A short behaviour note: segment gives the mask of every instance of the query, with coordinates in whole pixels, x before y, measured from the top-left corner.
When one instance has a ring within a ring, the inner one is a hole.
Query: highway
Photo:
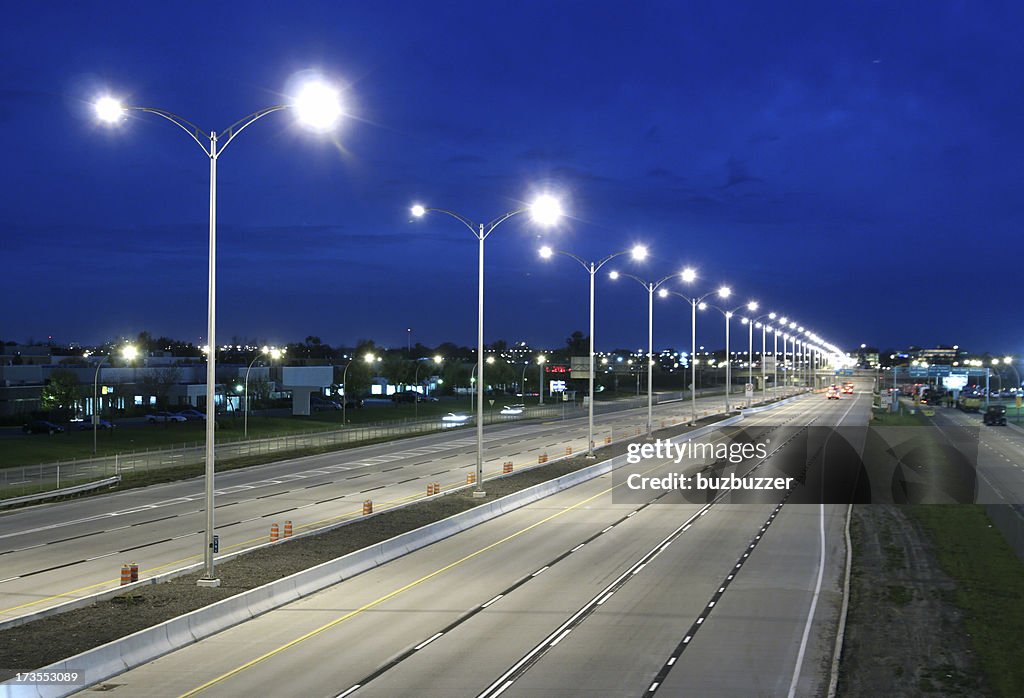
[[[784,504],[784,492],[764,492],[747,497],[746,503],[690,504],[646,492],[638,505],[622,494],[628,473],[659,475],[680,468],[665,460],[645,460],[522,508],[163,657],[105,682],[115,694],[235,696],[239,695],[366,696],[489,696],[788,695],[820,695],[827,686],[845,559],[845,505]],[[744,427],[764,427],[777,455],[743,464],[767,476],[787,472],[780,460],[806,426],[866,425],[871,397],[864,393],[835,402],[816,394],[745,420]],[[712,443],[723,438],[717,431],[705,438]]]
[[[201,560],[204,525],[202,477],[191,480],[82,499],[18,509],[0,514],[0,621],[24,617],[66,601],[118,586],[121,563],[138,562],[143,578],[191,565]],[[292,520],[296,534],[361,516],[363,499],[372,499],[376,510],[424,497],[427,483],[439,482],[443,490],[465,485],[467,473],[475,471],[475,436],[472,431],[456,430],[221,473],[217,478],[217,533],[221,540],[221,556],[267,542],[271,523]],[[513,423],[488,427],[485,431],[484,477],[499,474],[503,463],[511,461],[517,468],[536,464],[540,454],[558,457],[569,447],[576,453],[586,449],[586,417],[562,421]],[[613,433],[616,439],[634,435],[646,425],[646,408],[604,414],[595,419],[595,440],[600,444]],[[689,401],[655,406],[655,426],[689,419]],[[700,399],[697,408],[707,410],[722,406],[720,396]]]

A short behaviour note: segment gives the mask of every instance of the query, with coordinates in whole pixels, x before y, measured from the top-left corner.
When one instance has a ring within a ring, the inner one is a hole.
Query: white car
[[[179,414],[163,411],[152,414],[146,415],[145,420],[150,423],[186,422],[187,418]]]
[[[442,418],[442,425],[445,427],[455,427],[466,423],[471,419],[470,415],[455,413],[449,413]]]
[[[500,412],[500,414],[506,416],[510,416],[521,415],[524,410],[524,406],[517,404],[515,405],[509,405],[504,407]]]

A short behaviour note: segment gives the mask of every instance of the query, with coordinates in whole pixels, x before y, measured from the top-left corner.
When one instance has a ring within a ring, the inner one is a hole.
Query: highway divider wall
[[[539,484],[308,569],[221,601],[39,669],[35,673],[78,673],[86,682],[73,685],[32,685],[7,683],[0,685],[0,698],[61,698],[238,624],[345,580],[368,570],[546,497],[612,471],[628,462],[624,454]],[[680,443],[701,437],[720,428],[740,423],[744,417],[740,414],[677,436],[670,440]],[[783,405],[796,398],[775,402],[767,408]]]

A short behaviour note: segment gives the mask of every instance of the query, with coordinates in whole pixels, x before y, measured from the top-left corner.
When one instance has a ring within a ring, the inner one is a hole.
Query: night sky
[[[548,2],[88,3],[6,3],[0,38],[0,100],[2,257],[0,339],[91,343],[146,331],[201,343],[205,328],[209,160],[188,136],[154,115],[136,114],[115,129],[96,123],[89,103],[102,92],[179,114],[208,130],[220,130],[256,109],[284,101],[289,78],[302,70],[318,69],[342,85],[347,119],[327,138],[303,131],[288,111],[267,116],[234,141],[218,162],[219,337],[283,343],[315,335],[334,345],[369,337],[384,345],[404,345],[409,326],[413,341],[475,343],[477,241],[455,221],[439,214],[412,222],[408,206],[421,202],[488,222],[544,190],[559,194],[570,217],[554,230],[541,230],[522,215],[505,223],[487,240],[487,337],[555,347],[587,323],[587,275],[569,259],[540,260],[535,251],[544,242],[592,260],[646,242],[654,258],[613,267],[656,280],[688,264],[698,268],[700,293],[729,282],[739,303],[754,298],[845,347],[953,344],[979,351],[1024,353],[1020,314],[1024,77],[1023,4],[993,2]],[[633,281],[602,278],[597,287],[598,350],[646,345],[646,292]],[[655,348],[689,346],[689,307],[679,299],[656,302]],[[723,345],[721,315],[698,319],[700,344]]]

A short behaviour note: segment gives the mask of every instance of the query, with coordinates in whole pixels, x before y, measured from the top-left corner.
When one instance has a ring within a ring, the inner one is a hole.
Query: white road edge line
[[[823,581],[825,562],[825,528],[824,503],[820,503],[819,507],[820,539],[819,537],[820,551],[818,565],[818,572],[816,584],[804,629],[791,683],[789,688],[788,697],[795,698],[797,685],[799,680],[811,628]]]
[[[848,506],[845,528],[846,562],[845,566],[843,590],[843,599],[839,619],[836,640],[833,655],[828,693],[828,698],[835,698],[837,692],[840,660],[844,637],[846,621],[848,612],[852,561],[852,546],[850,534],[850,525],[852,514],[852,501]]]

